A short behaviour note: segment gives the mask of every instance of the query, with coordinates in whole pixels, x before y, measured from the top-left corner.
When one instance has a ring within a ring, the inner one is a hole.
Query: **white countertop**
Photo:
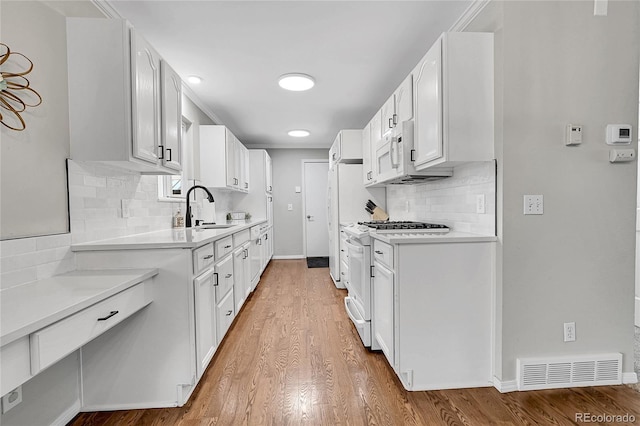
[[[260,220],[251,220],[241,224],[232,225],[231,227],[219,229],[206,229],[202,227],[168,229],[133,235],[72,245],[71,247],[72,251],[83,251],[116,250],[186,248],[193,249],[251,227],[265,223],[266,219]]]
[[[380,233],[370,232],[371,237],[390,244],[418,244],[441,243],[460,243],[483,242],[492,242],[497,241],[497,236],[488,236],[462,232],[456,231],[452,231],[445,234],[406,233]]]
[[[0,345],[5,345],[103,300],[134,285],[158,274],[158,269],[128,269],[123,270],[75,271],[7,289],[0,291]]]

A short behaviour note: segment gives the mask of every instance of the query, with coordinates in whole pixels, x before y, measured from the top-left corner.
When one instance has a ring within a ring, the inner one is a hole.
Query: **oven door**
[[[348,268],[349,296],[354,306],[359,312],[361,317],[366,321],[371,320],[371,285],[370,266],[371,262],[370,257],[370,246],[365,246],[352,239],[345,240],[345,245],[348,251]]]

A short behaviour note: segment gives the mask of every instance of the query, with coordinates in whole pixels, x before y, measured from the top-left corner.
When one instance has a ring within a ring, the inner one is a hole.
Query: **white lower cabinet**
[[[234,251],[234,258],[233,258],[235,278],[234,279],[234,293],[235,311],[238,313],[249,295],[251,290],[250,250],[251,244],[250,242],[246,242],[239,247]]]
[[[195,311],[196,317],[195,323],[196,329],[196,337],[197,377],[201,377],[212,358],[217,347],[217,341],[215,333],[215,318],[214,314],[215,300],[215,277],[214,268],[210,268],[194,280]]]
[[[494,260],[495,242],[462,242],[419,244],[399,244],[389,245],[376,239],[374,243],[374,266],[372,332],[390,364],[408,391],[491,386],[492,371],[491,360],[491,322],[492,302],[491,295],[493,279],[492,265]]]
[[[217,340],[217,345],[221,342],[229,328],[235,317],[234,302],[234,293],[232,288],[220,301],[216,307],[216,326],[218,339]]]
[[[393,272],[378,262],[374,263],[375,275],[373,281],[373,299],[374,303],[373,316],[372,320],[374,324],[374,337],[380,346],[388,361],[391,366],[395,368],[394,345],[395,338],[394,321],[394,281]]]

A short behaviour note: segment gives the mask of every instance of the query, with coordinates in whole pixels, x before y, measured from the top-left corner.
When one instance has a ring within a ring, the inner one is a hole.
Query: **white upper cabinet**
[[[363,173],[363,183],[366,185],[372,183],[373,177],[372,167],[371,146],[371,123],[368,123],[362,131],[362,149],[363,165],[362,169]]]
[[[265,150],[265,173],[266,173],[265,177],[266,181],[265,184],[265,189],[267,193],[271,194],[273,191],[273,180],[272,165],[272,161],[268,153]]]
[[[67,18],[67,45],[70,139],[71,158],[75,160],[105,162],[111,165],[142,173],[157,174],[172,174],[180,172],[180,162],[163,162],[164,147],[161,134],[161,117],[166,106],[166,115],[176,115],[171,121],[179,121],[175,104],[164,104],[161,90],[160,57],[150,44],[123,20],[115,19],[80,18]],[[171,155],[180,155],[179,148]],[[179,134],[180,125],[175,123]]]
[[[245,148],[230,130],[222,125],[200,125],[200,176],[202,185],[209,188],[228,189],[243,192],[248,192],[250,187],[249,178],[249,167],[246,163],[248,157],[245,153]]]
[[[493,35],[489,33],[445,33],[437,41],[414,70],[415,80],[415,105],[414,166],[418,171],[435,166],[454,166],[458,163],[474,161],[486,161],[494,158],[494,120]]]
[[[413,77],[411,73],[389,98],[382,107],[380,111],[381,117],[381,135],[384,135],[391,131],[401,122],[413,119]]]
[[[165,167],[178,171],[182,169],[182,82],[178,74],[171,68],[167,62],[163,60],[161,63],[161,82],[162,108],[161,121],[162,129],[161,137],[162,142],[160,152],[160,158]]]
[[[337,135],[329,151],[330,159],[330,163],[345,162],[343,163],[355,162],[360,163],[362,160],[362,151],[363,147],[362,142],[362,130],[345,129],[347,130],[341,130]]]

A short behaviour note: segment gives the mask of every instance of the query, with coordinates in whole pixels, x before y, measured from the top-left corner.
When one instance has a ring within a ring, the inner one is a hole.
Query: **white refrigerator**
[[[341,282],[341,264],[340,254],[341,247],[340,226],[361,221],[371,221],[371,216],[365,209],[367,201],[371,200],[379,207],[386,210],[386,188],[365,188],[362,178],[362,164],[334,163],[329,170],[328,189],[328,203],[329,261],[330,275],[337,288],[345,288],[345,284]]]

